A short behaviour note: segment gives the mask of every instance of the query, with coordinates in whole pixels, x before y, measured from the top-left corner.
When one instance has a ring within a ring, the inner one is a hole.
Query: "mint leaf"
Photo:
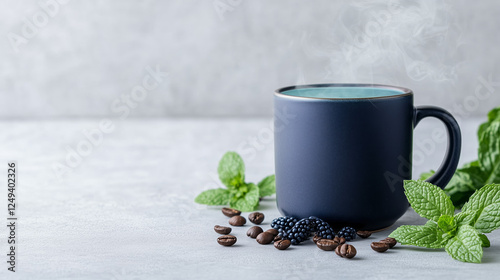
[[[455,259],[460,261],[467,262],[480,263],[483,254],[482,247],[482,242],[476,230],[472,226],[464,225],[459,228],[456,236],[449,240],[445,247],[445,248],[449,255]]]
[[[482,170],[486,175],[485,184],[500,183],[500,122],[497,121],[490,124],[490,126],[485,130],[480,139],[478,154],[479,160],[480,165]]]
[[[462,211],[481,211],[487,206],[491,204],[500,202],[500,184],[491,184],[485,186],[478,190],[471,196],[469,200],[462,209]]]
[[[437,223],[439,228],[444,232],[447,233],[451,233],[453,234],[457,227],[457,222],[456,222],[454,217],[447,215],[441,215],[443,216],[439,217],[438,223]]]
[[[454,216],[457,223],[457,226],[466,225],[472,225],[475,219],[476,213],[475,211],[462,211]]]
[[[219,177],[221,181],[225,186],[230,187],[236,187],[244,184],[245,176],[245,168],[244,163],[241,157],[235,152],[227,152],[222,158],[219,163],[218,170]]]
[[[447,215],[452,216],[454,213],[454,207],[449,197],[439,187],[435,186],[430,183],[422,181],[406,180],[404,183],[405,194],[413,209],[421,216],[437,222],[441,215]]]
[[[404,245],[412,245],[421,247],[432,248],[444,248],[447,240],[443,238],[442,233],[438,228],[436,224],[432,222],[428,222],[426,225],[420,226],[404,225],[399,227],[388,236],[394,238],[399,242]]]
[[[491,205],[495,205],[500,202],[500,184],[490,184],[492,185],[487,185],[478,190],[472,195],[467,203],[463,207],[462,212],[471,212],[476,213],[470,223],[475,227],[478,226],[481,232],[486,233],[497,228],[496,217],[498,213],[495,208],[487,208]],[[481,223],[477,224],[478,220]],[[482,216],[481,220],[478,219]]]
[[[477,219],[473,225],[479,232],[484,233],[489,233],[499,228],[500,226],[500,203],[493,203],[484,208],[479,215]]]
[[[484,247],[490,247],[490,242],[486,235],[484,234],[478,234],[479,238],[480,236],[481,242],[481,246]]]
[[[228,190],[220,188],[216,189],[212,189],[205,191],[200,194],[195,198],[195,202],[200,204],[213,205],[224,205],[228,203],[230,199],[230,194]]]
[[[252,211],[258,206],[259,202],[259,189],[254,183],[250,183],[246,185],[247,190],[248,190],[244,195],[239,198],[235,199],[231,199],[230,204],[231,207],[241,211],[244,212],[248,212]]]
[[[258,183],[260,194],[261,197],[268,196],[269,196],[275,193],[276,192],[275,183],[275,175],[270,175],[262,180],[262,181]]]
[[[488,114],[488,121],[480,125],[479,129],[478,130],[478,139],[482,139],[481,138],[484,133],[490,126],[492,122],[500,121],[500,107],[499,107],[492,109]]]

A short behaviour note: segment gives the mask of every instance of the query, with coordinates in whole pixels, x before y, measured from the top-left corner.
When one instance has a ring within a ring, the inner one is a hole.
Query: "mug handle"
[[[427,179],[426,181],[440,187],[442,190],[449,183],[457,168],[461,151],[461,133],[459,125],[453,116],[447,111],[441,108],[433,106],[420,106],[415,108],[414,121],[414,127],[416,127],[423,118],[430,117],[434,117],[442,121],[446,127],[448,135],[448,145],[444,161],[442,163],[434,175]]]

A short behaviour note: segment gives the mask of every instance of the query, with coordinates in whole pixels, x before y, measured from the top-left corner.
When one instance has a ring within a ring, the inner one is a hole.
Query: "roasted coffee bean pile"
[[[335,233],[332,227],[326,222],[319,218],[313,216],[300,220],[294,217],[287,217],[275,218],[271,223],[271,228],[264,231],[261,226],[253,226],[248,229],[246,233],[248,237],[255,239],[257,243],[264,245],[273,243],[275,248],[279,250],[285,250],[292,245],[296,245],[307,240],[314,232],[315,234],[312,240],[319,249],[326,251],[334,251],[339,257],[350,259],[356,256],[357,252],[354,246],[345,242],[354,240],[358,236],[362,238],[370,238],[372,231],[357,231],[351,227],[345,227]],[[232,231],[231,227],[216,225],[213,230],[221,235],[216,241],[223,246],[232,246],[237,242],[237,238],[233,235],[228,235]],[[242,216],[240,211],[229,208],[223,208],[221,213],[230,218],[228,223],[233,226],[240,227],[245,225],[247,220]],[[371,248],[377,252],[384,252],[396,245],[397,241],[393,238],[388,237],[380,241],[371,243]],[[259,225],[264,221],[265,214],[258,212],[253,212],[248,215],[248,220],[253,223]]]
[[[286,250],[290,245],[292,243],[288,240],[282,240],[282,237],[278,235],[279,231],[273,228],[268,229],[265,231],[259,226],[253,226],[248,229],[246,233],[248,237],[255,239],[258,243],[263,245],[273,243],[275,248],[279,250]],[[223,235],[218,237],[217,242],[223,246],[232,246],[237,242],[237,238],[233,235],[228,235],[232,231],[231,227],[216,225],[214,227],[214,231]],[[238,210],[224,207],[226,208],[222,208],[222,213],[226,216],[230,218],[228,222],[231,225],[237,227],[245,226],[247,220],[241,214]],[[255,224],[260,224],[264,221],[265,215],[259,212],[253,212],[248,215],[248,220]]]

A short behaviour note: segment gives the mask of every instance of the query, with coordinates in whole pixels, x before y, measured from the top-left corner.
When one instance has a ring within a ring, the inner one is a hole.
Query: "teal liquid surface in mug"
[[[333,98],[346,99],[353,98],[351,99],[360,98],[368,98],[387,97],[405,94],[405,92],[397,90],[391,89],[381,88],[359,87],[314,87],[310,88],[305,88],[288,90],[281,93],[285,95],[300,97],[319,98]]]

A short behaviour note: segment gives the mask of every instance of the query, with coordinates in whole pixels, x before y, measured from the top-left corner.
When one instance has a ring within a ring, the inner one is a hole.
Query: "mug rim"
[[[387,85],[379,84],[348,83],[326,83],[322,84],[314,84],[296,85],[284,87],[279,89],[275,90],[274,95],[278,96],[282,96],[290,98],[302,98],[306,99],[329,100],[362,100],[379,99],[396,98],[405,96],[409,96],[413,95],[412,90],[403,87]],[[284,92],[297,89],[312,88],[321,88],[323,87],[360,87],[371,88],[386,89],[398,91],[401,91],[401,94],[374,97],[344,98],[346,97],[338,98],[309,97],[303,96],[286,95]]]

